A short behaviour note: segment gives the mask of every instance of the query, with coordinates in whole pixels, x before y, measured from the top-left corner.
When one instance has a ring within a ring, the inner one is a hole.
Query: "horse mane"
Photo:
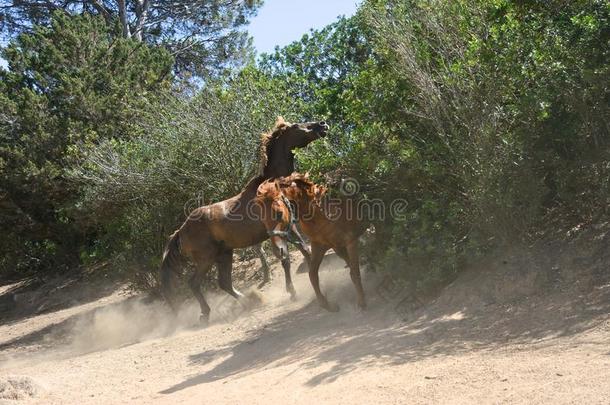
[[[292,183],[296,183],[300,188],[304,188],[309,189],[316,185],[309,177],[309,173],[304,173],[294,172],[288,176],[282,177],[278,180],[280,187],[287,187],[292,185]]]
[[[318,185],[311,180],[308,173],[304,173],[293,172],[290,176],[282,177],[276,180],[280,188],[287,188],[295,186],[306,194],[309,199],[314,199],[318,202],[327,192],[327,188],[323,186]],[[319,193],[316,196],[316,187]]]
[[[259,187],[258,186],[256,199],[261,202],[267,199],[275,199],[280,193],[279,186],[277,180],[266,179]]]
[[[286,122],[282,116],[278,116],[275,123],[273,128],[268,132],[261,134],[261,142],[259,151],[260,163],[259,173],[262,175],[265,168],[268,162],[272,147],[277,139],[284,133],[284,129],[290,126],[290,123]]]
[[[268,179],[261,183],[257,190],[257,199],[261,201],[268,199],[275,199],[282,193],[282,189],[289,188],[295,186],[300,190],[304,191],[309,195],[313,195],[313,190],[315,183],[310,180],[308,173],[303,174],[294,171],[291,175],[274,179]]]

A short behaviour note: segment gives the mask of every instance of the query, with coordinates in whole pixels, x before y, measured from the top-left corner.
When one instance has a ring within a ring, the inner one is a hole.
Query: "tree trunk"
[[[148,15],[148,11],[150,3],[150,0],[137,0],[136,13],[136,23],[133,32],[133,37],[139,41],[142,41],[143,37],[143,31]]]
[[[130,38],[131,36],[130,28],[127,19],[126,4],[125,0],[118,0],[119,18],[121,23],[123,36],[125,38]]]

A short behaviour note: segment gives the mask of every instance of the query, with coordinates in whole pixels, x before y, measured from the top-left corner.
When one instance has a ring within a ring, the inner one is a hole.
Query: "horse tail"
[[[179,267],[181,263],[180,243],[179,230],[176,230],[170,237],[164,250],[160,271],[161,292],[166,300],[175,311],[171,291],[171,280],[172,272],[179,274]]]

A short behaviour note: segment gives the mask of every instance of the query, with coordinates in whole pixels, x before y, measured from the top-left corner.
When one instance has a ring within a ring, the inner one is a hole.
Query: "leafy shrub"
[[[320,177],[353,177],[360,182],[362,194],[387,202],[400,197],[410,202],[407,219],[378,222],[367,253],[373,267],[397,273],[425,290],[450,281],[467,261],[493,246],[522,241],[530,243],[540,237],[549,226],[549,216],[562,216],[569,224],[606,215],[609,195],[607,186],[609,154],[608,98],[609,9],[600,1],[531,3],[429,0],[373,0],[365,2],[357,15],[311,35],[263,60],[263,71],[297,84],[300,92],[309,96],[315,110],[328,112],[330,121],[342,129],[330,148],[311,147],[300,155],[304,167]],[[317,69],[317,49],[323,49],[332,68]]]
[[[169,95],[156,104],[151,105],[139,124],[140,136],[122,141],[110,140],[99,145],[89,156],[87,163],[74,172],[74,177],[83,181],[86,192],[80,207],[82,213],[98,224],[100,231],[95,246],[85,252],[91,260],[118,255],[124,257],[127,263],[136,263],[136,280],[142,280],[141,275],[156,273],[166,239],[185,219],[192,209],[227,198],[240,192],[249,179],[259,172],[259,136],[272,126],[280,110],[291,118],[292,100],[286,96],[282,83],[267,80],[256,71],[246,70],[228,83],[210,85],[192,98],[178,97]]]
[[[70,167],[82,161],[89,148],[100,142],[124,139],[133,135],[140,108],[170,83],[172,59],[167,51],[122,38],[100,18],[87,15],[71,16],[58,12],[53,15],[51,27],[35,26],[31,33],[20,35],[1,51],[10,68],[0,70],[0,223],[4,233],[0,246],[0,272],[18,272],[60,270],[78,265],[80,251],[89,241],[94,230],[73,210],[81,190],[67,176]]]

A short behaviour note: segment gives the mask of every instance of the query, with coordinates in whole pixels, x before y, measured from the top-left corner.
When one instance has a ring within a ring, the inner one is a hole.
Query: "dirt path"
[[[231,320],[226,311],[231,305],[223,296],[214,298],[212,308],[224,308],[205,330],[191,327],[198,314],[193,306],[182,311],[179,331],[175,331],[162,306],[146,304],[117,292],[95,302],[0,325],[0,373],[6,403],[74,404],[175,403],[219,404],[240,402],[249,404],[292,403],[608,403],[610,396],[610,285],[596,286],[584,297],[572,291],[509,304],[470,299],[459,305],[455,302],[461,295],[450,290],[435,302],[409,314],[408,320],[374,290],[380,281],[369,275],[365,279],[370,298],[370,310],[360,314],[353,303],[355,298],[349,278],[343,268],[321,273],[328,295],[342,306],[338,314],[324,312],[314,303],[306,275],[295,275],[299,301],[291,302],[283,290],[281,273],[276,270],[276,280],[263,293],[265,303]],[[21,386],[9,382],[8,376],[21,376]]]

